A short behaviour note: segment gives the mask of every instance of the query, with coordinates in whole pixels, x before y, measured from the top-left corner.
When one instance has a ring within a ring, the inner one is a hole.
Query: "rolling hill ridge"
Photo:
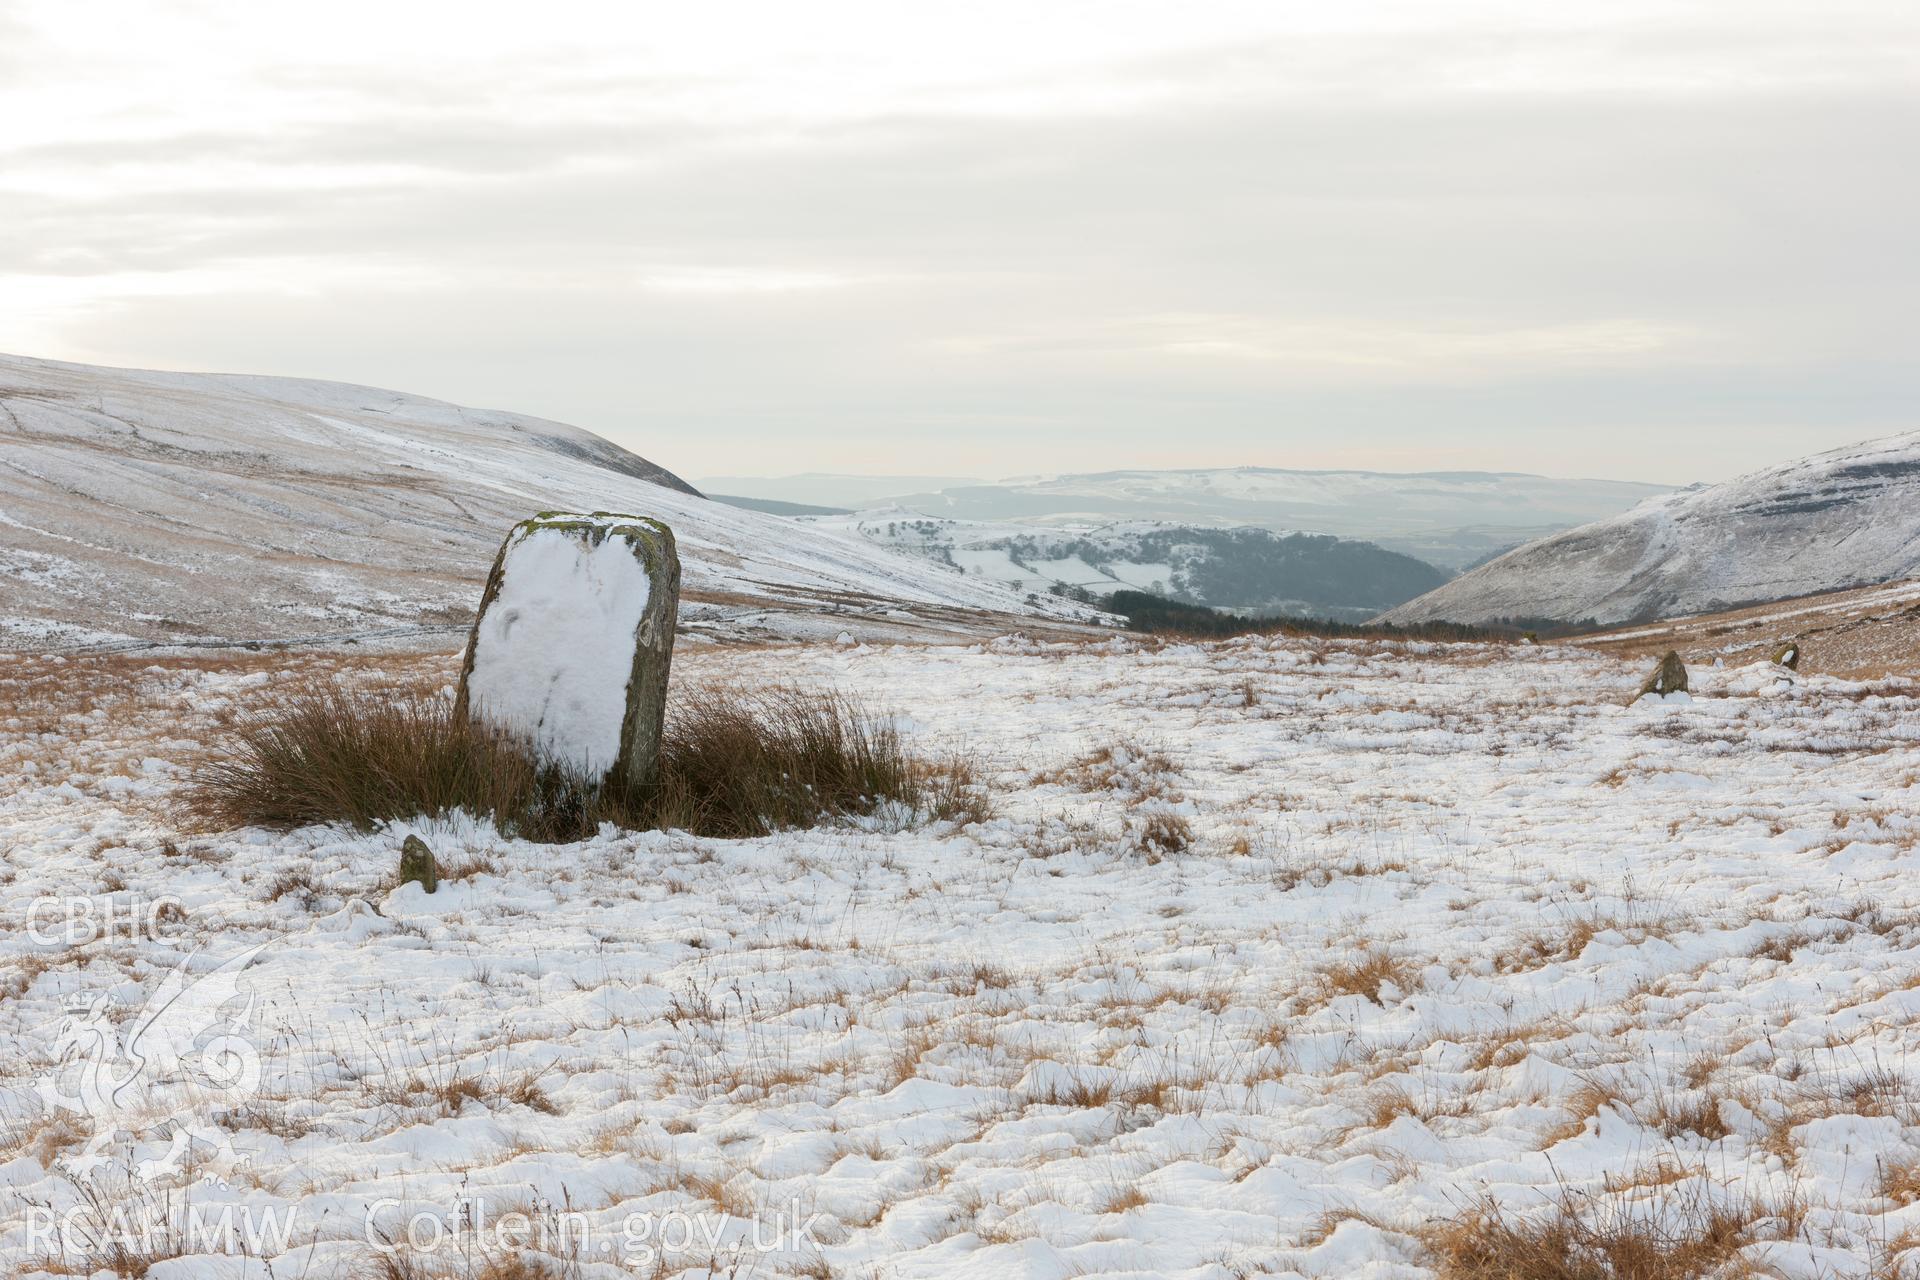
[[[864,540],[709,501],[667,469],[575,426],[367,387],[297,379],[121,370],[0,355],[0,649],[378,638],[464,629],[499,541],[511,523],[542,509],[608,509],[657,516],[674,528],[683,564],[683,622],[741,633],[813,633],[859,615],[908,627],[940,610],[1080,616],[1089,611],[1053,597],[1032,606],[1001,585],[877,548]]]
[[[1754,472],[1718,485],[1700,486],[1649,499],[1625,513],[1526,544],[1382,616],[1392,623],[1439,620],[1482,624],[1506,619],[1617,623],[1705,612],[1896,580],[1920,574],[1920,431],[1856,444]]]

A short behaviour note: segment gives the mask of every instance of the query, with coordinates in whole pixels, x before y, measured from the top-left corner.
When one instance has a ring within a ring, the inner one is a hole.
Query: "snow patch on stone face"
[[[477,627],[469,693],[473,715],[527,738],[543,758],[592,776],[610,770],[619,754],[627,688],[633,667],[637,629],[648,602],[650,587],[646,569],[623,538],[609,537],[595,545],[564,529],[535,527],[507,550],[499,591]]]

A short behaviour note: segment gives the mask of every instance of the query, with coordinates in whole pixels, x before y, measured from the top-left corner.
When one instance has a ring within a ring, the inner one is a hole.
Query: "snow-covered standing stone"
[[[457,713],[506,730],[529,741],[541,759],[593,780],[645,785],[655,778],[677,610],[680,568],[672,530],[657,520],[626,514],[544,512],[513,527],[493,564],[470,638],[458,692]]]

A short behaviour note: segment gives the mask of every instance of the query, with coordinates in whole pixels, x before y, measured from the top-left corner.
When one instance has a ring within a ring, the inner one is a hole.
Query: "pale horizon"
[[[1504,472],[1673,484],[1715,480],[1918,425],[1910,321],[1915,292],[1920,15],[1886,0],[1825,6],[1676,4],[1371,3],[1333,7],[991,4],[948,13],[870,3],[652,10],[474,5],[455,23],[409,8],[352,2],[307,13],[216,0],[181,10],[19,3],[0,16],[1,351],[84,363],[337,379],[551,418],[593,430],[684,476],[830,472],[984,476],[1225,467]]]
[[[700,486],[704,481],[722,483],[735,480],[769,482],[842,479],[879,480],[900,479],[938,481],[944,484],[999,484],[1040,481],[1066,476],[1087,475],[1248,470],[1333,474],[1352,472],[1371,473],[1377,469],[1356,467],[1286,467],[1261,464],[1228,464],[1216,467],[1181,467],[1151,468],[1116,466],[1077,472],[1049,471],[966,476],[962,475],[938,476],[879,471],[815,471],[766,474],[724,473],[702,476],[682,474],[681,478]],[[1685,487],[1614,477],[1569,475],[1555,476],[1504,469],[1462,467],[1378,473],[1383,474],[1502,474],[1566,480],[1645,485],[1657,487]]]

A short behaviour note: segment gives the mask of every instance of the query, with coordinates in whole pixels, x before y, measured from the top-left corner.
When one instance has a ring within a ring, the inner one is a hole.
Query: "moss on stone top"
[[[549,530],[582,536],[590,545],[598,545],[610,535],[619,534],[638,544],[650,567],[658,563],[662,549],[675,546],[671,528],[657,519],[630,514],[604,511],[585,513],[558,511],[542,511],[516,525],[509,542],[520,540],[536,532]]]

